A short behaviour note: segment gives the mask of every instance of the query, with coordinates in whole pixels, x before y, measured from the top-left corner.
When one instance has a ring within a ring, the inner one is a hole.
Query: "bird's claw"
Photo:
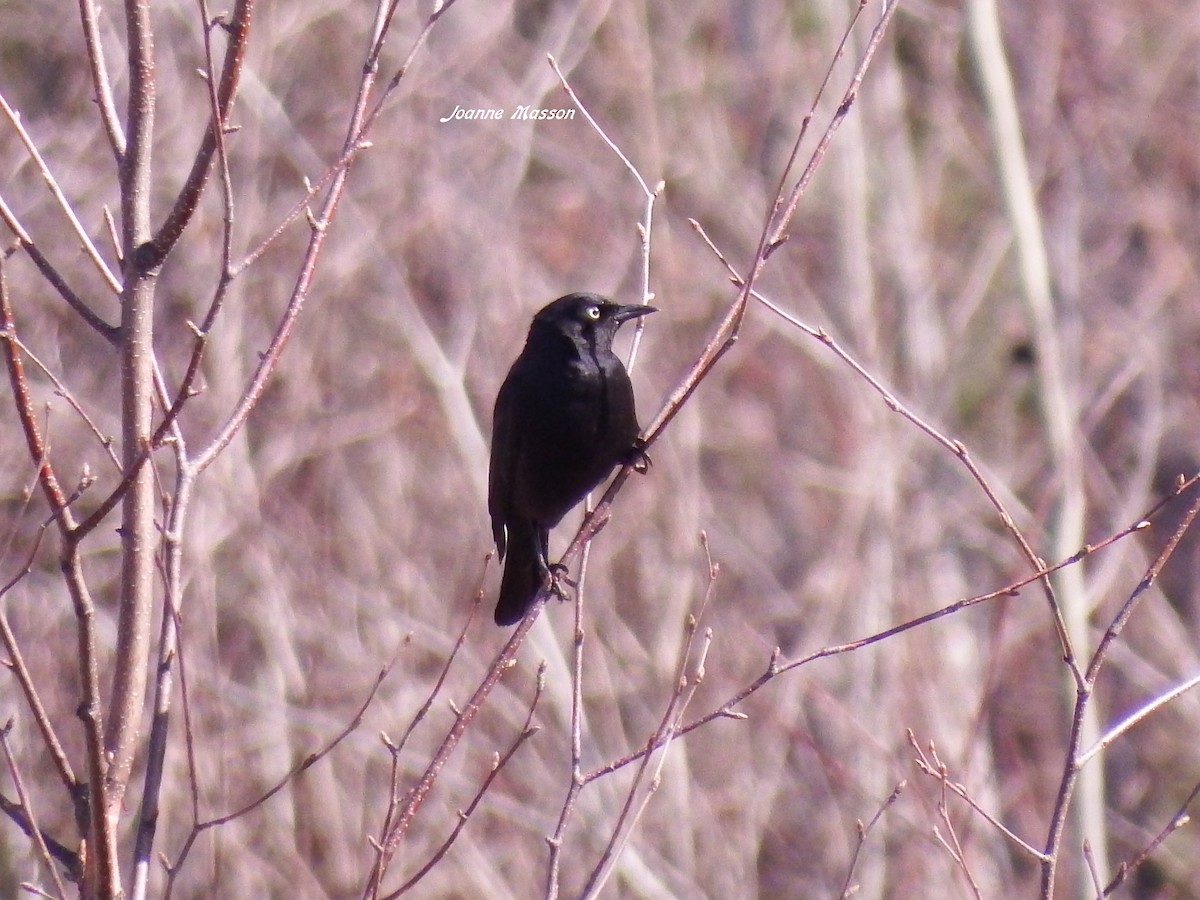
[[[577,588],[579,584],[567,577],[568,567],[561,563],[553,563],[548,568],[549,583],[548,588],[551,593],[558,598],[560,602],[569,602],[570,599],[562,585],[565,584],[573,588]]]
[[[645,440],[639,437],[623,459],[623,463],[630,466],[640,474],[646,474],[652,464],[652,460],[647,451],[648,446]]]

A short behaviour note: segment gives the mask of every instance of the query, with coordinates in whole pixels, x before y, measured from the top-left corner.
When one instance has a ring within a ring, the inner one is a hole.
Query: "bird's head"
[[[539,329],[562,334],[591,346],[610,346],[614,335],[622,323],[656,311],[654,307],[643,305],[623,305],[597,294],[582,292],[561,297],[546,306],[536,314],[531,327],[531,335]]]

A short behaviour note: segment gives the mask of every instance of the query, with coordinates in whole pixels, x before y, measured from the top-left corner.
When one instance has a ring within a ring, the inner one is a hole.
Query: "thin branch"
[[[152,239],[153,253],[151,267],[166,258],[189,224],[210,176],[213,157],[223,143],[228,116],[239,86],[254,8],[254,0],[236,0],[233,11],[226,21],[219,22],[208,17],[206,6],[201,6],[204,17],[204,40],[210,101],[215,107],[194,159],[191,170],[174,202],[173,207]],[[211,30],[219,26],[229,35],[219,87],[213,85]]]
[[[1128,862],[1123,862],[1118,868],[1117,873],[1109,884],[1104,888],[1103,895],[1108,896],[1115,892],[1131,872],[1136,871],[1168,837],[1191,821],[1191,817],[1187,811],[1192,802],[1200,795],[1200,784],[1197,784],[1192,790],[1171,819],[1151,841]]]
[[[1200,512],[1200,495],[1198,495],[1186,512],[1183,518],[1167,543],[1153,561],[1143,577],[1112,621],[1099,642],[1087,669],[1086,675],[1088,684],[1094,684],[1100,668],[1112,643],[1120,634],[1132,615],[1141,598],[1158,577],[1169,558],[1173,555],[1184,535],[1191,526]],[[1177,485],[1176,494],[1180,493],[1194,482],[1196,478]]]
[[[1173,553],[1200,510],[1200,495],[1192,503],[1174,534],[1152,562],[1146,573],[1112,621],[1099,643],[1086,672],[1083,684],[1077,689],[1066,749],[1066,757],[1047,832],[1045,852],[1047,858],[1042,868],[1041,895],[1046,900],[1053,896],[1053,892],[1059,852],[1062,847],[1068,813],[1082,767],[1080,753],[1092,692],[1110,648],[1129,620],[1139,602]],[[1177,492],[1184,489],[1190,482],[1177,484]]]
[[[889,796],[880,806],[870,820],[865,825],[861,820],[857,820],[857,842],[849,866],[841,894],[842,900],[846,900],[857,892],[858,887],[853,880],[854,872],[869,834],[881,819],[885,811],[897,801],[907,785],[907,781],[901,780]]]
[[[969,793],[963,784],[949,781],[947,768],[937,757],[935,748],[930,741],[930,753],[934,757],[931,762],[919,744],[913,731],[909,728],[906,734],[908,742],[917,755],[914,761],[922,773],[939,781],[944,789],[948,789],[959,796],[977,813],[1026,854],[1040,862],[1045,862],[1045,854],[1021,838],[980,805]]]
[[[427,40],[435,24],[454,4],[456,0],[446,0],[435,7],[401,65],[396,71],[373,108],[365,116],[361,115],[376,78],[378,58],[390,29],[398,0],[392,0],[385,6],[381,4],[369,50],[350,136],[343,146],[341,155],[314,184],[306,184],[306,195],[299,200],[262,243],[232,268],[231,274],[235,277],[261,256],[274,241],[299,217],[306,214],[311,218],[310,203],[330,184],[334,185],[326,201],[327,205],[335,194],[340,194],[340,184],[359,153],[371,147],[368,135],[387,101],[398,86]]]
[[[244,816],[259,808],[295,780],[304,772],[327,756],[360,727],[367,711],[393,666],[391,661],[380,669],[364,700],[348,723],[319,749],[308,754],[282,777],[276,784],[253,800],[233,811],[207,820],[194,822],[174,862],[166,866],[170,879],[169,888],[173,886],[174,879],[181,868],[196,839],[205,831],[228,823]]]
[[[946,834],[936,824],[933,828],[934,837],[947,852],[967,880],[974,896],[981,900],[981,894],[977,884],[969,869],[962,846],[950,816],[947,800],[947,792],[953,792],[966,799],[965,789],[960,785],[950,783],[948,776],[948,767],[938,757],[934,743],[929,741],[929,755],[927,756],[917,742],[914,734],[910,728],[906,733],[910,744],[917,754],[916,762],[921,772],[939,781],[939,796],[937,804],[938,817],[945,826]]]
[[[576,94],[559,67],[556,58],[551,54],[547,54],[547,60],[560,81],[565,91],[593,129],[614,154],[619,158],[629,172],[637,181],[644,195],[648,198],[652,198],[659,192],[651,190],[639,171],[617,144],[607,134]]]
[[[549,848],[545,900],[558,900],[563,843],[567,827],[584,783],[582,775],[582,745],[584,648],[586,641],[586,632],[584,628],[584,587],[591,544],[584,544],[580,559],[579,586],[574,607],[574,621],[572,653],[570,734],[571,738],[570,779],[554,833],[545,839]]]
[[[119,337],[119,328],[108,323],[90,308],[66,282],[64,278],[45,256],[0,194],[0,217],[17,238],[18,245],[23,249],[49,283],[68,305],[110,344],[115,345]],[[2,254],[6,259],[12,253],[6,249]]]
[[[544,660],[539,666],[536,678],[535,689],[524,724],[505,753],[496,757],[488,773],[466,809],[460,812],[454,829],[423,866],[397,890],[387,895],[383,900],[393,900],[408,891],[423,879],[444,857],[460,834],[501,771],[513,758],[524,743],[539,731],[532,721],[545,687],[546,664]]]
[[[776,226],[766,242],[767,256],[787,240],[789,227],[802,197],[825,154],[834,134],[853,106],[865,74],[898,4],[898,0],[888,0],[883,9],[880,20],[874,29],[842,100],[790,194],[781,214],[774,219]],[[773,209],[776,213],[780,210],[787,179],[794,168],[802,144],[820,101],[831,81],[836,64],[843,56],[854,28],[867,4],[867,0],[859,0],[858,6],[853,13],[801,126],[779,184]]]
[[[309,218],[311,234],[299,273],[286,307],[268,347],[261,353],[259,363],[242,396],[218,433],[196,459],[197,473],[207,468],[240,430],[265,389],[268,381],[276,366],[306,299],[330,226],[343,193],[349,170],[348,166],[337,171],[333,178],[319,213]],[[454,0],[449,0],[431,14],[415,42],[406,61],[396,73],[373,110],[368,114],[366,110],[375,82],[375,74],[365,70],[360,83],[343,147],[344,156],[363,143],[386,98],[396,87],[417,53],[424,45],[433,26],[453,4]]]
[[[0,729],[0,747],[3,751],[25,822],[25,830],[32,840],[55,885],[61,900],[65,900],[67,892],[57,869],[42,832],[37,823],[19,768],[13,755],[9,740],[13,724],[11,717]]]
[[[314,181],[307,178],[304,181],[305,192],[279,221],[270,233],[255,247],[230,267],[229,274],[231,278],[236,278],[262,257],[296,220],[303,216],[312,218],[312,203],[332,184],[335,179],[349,169],[360,153],[372,146],[371,142],[364,140],[349,148]]]
[[[377,896],[388,868],[403,840],[411,823],[466,730],[504,673],[515,665],[516,654],[527,633],[532,627],[545,601],[545,592],[542,592],[525,618],[519,623],[508,641],[489,667],[481,683],[456,716],[446,737],[442,740],[424,772],[407,795],[394,816],[390,816],[389,828],[381,837],[377,849],[377,858],[364,893],[365,898]]]
[[[1156,711],[1193,688],[1200,684],[1200,674],[1198,674],[1151,701],[1129,715],[1103,735],[1094,745],[1077,757],[1076,766],[1082,767],[1126,732]]]
[[[492,554],[488,553],[485,559],[474,601],[452,648],[446,659],[432,688],[421,706],[410,720],[399,741],[394,742],[385,732],[381,737],[391,757],[390,798],[379,833],[385,835],[390,833],[401,804],[401,799],[398,794],[401,768],[400,761],[402,752],[418,726],[425,718],[443,689],[447,677],[465,641],[466,636],[480,609],[483,598],[482,581]],[[379,868],[381,847],[377,842],[371,841],[377,853],[368,889],[370,897],[377,897],[380,889],[384,872]],[[406,636],[405,643],[410,639]]]
[[[647,742],[647,748],[660,747],[650,784],[634,808],[640,787],[649,773],[653,751],[648,749],[642,758],[613,827],[612,833],[580,894],[585,898],[597,897],[610,876],[615,859],[627,843],[637,822],[657,789],[669,748],[678,731],[679,721],[704,677],[706,660],[712,641],[712,629],[706,629],[700,650],[696,654],[691,678],[688,673],[699,623],[713,596],[719,569],[712,561],[706,536],[702,534],[701,543],[707,558],[708,579],[704,595],[695,614],[689,614],[685,621],[673,687],[658,726]],[[585,777],[584,785],[594,779]]]
[[[210,120],[209,133],[214,134],[223,210],[221,260],[221,269],[213,295],[201,325],[187,323],[193,334],[193,346],[184,375],[151,442],[152,446],[159,446],[187,401],[197,394],[193,386],[198,376],[210,333],[223,306],[233,277],[232,269],[234,202],[225,135],[227,108],[223,107],[217,85],[212,42],[212,31],[219,23],[210,16],[207,0],[198,0],[203,33],[206,65],[205,82],[208,89]],[[242,29],[244,42],[248,26]]]
[[[102,123],[118,166],[122,164],[126,146],[126,140],[115,105],[99,32],[97,12],[94,0],[79,0],[84,39],[93,85]]]
[[[329,754],[356,730],[360,727],[367,711],[377,695],[380,688],[390,672],[393,662],[389,661],[379,671],[365,698],[350,721],[332,738],[322,747],[310,753],[272,787],[255,800],[232,812],[197,824],[195,829],[202,831],[232,821],[245,815],[261,806],[304,772]]]
[[[114,295],[120,295],[122,288],[121,281],[111,270],[93,243],[34,142],[22,123],[20,113],[13,109],[0,91],[0,108],[17,133],[51,193],[70,224],[85,253],[98,271],[102,279]]]
[[[905,406],[898,398],[822,328],[810,326],[756,290],[752,290],[751,295],[786,322],[821,342],[878,393],[888,408],[908,421],[957,458],[975,481],[1034,571],[1052,571],[1035,552],[998,495],[973,459],[964,443],[946,435]],[[1050,582],[1047,577],[1042,584],[1065,661],[1071,662],[1074,658],[1064,618]],[[743,285],[744,280],[695,219],[688,221],[729,273],[734,284]],[[1073,663],[1072,672],[1079,672],[1078,663]]]
[[[378,3],[376,11],[376,18],[369,43],[370,49],[364,68],[370,71],[378,71],[378,61],[386,42],[396,10],[399,4],[399,0],[389,0],[388,4]]]
[[[1085,557],[1147,527],[1148,517],[1165,505],[1161,500],[1154,505],[1151,512],[1131,525],[1095,544],[1087,545],[1069,557],[995,590],[961,599],[933,611],[856,640],[826,647],[786,662],[781,660],[781,652],[777,647],[772,653],[765,671],[713,710],[678,729],[677,736],[685,735],[718,719],[746,719],[746,715],[736,711],[737,707],[777,677],[821,659],[856,651],[970,607],[1002,597],[1015,595],[1021,587],[1043,580],[1048,574],[1077,563]],[[587,781],[605,775],[639,760],[647,753],[656,750],[655,746],[641,749],[587,774]],[[1200,478],[1196,477],[1176,488],[1173,497]]]
[[[56,518],[61,532],[66,536],[74,529],[75,524],[68,500],[46,455],[46,449],[37,420],[21,356],[10,297],[8,292],[4,258],[0,255],[0,342],[4,347],[5,361],[12,393],[30,457],[38,467],[38,478],[49,507]]]
[[[1102,900],[1103,894],[1103,888],[1097,867],[1097,863],[1089,840],[1085,838],[1082,847],[1082,853],[1091,884],[1096,900]]]
[[[191,709],[191,693],[189,689],[186,658],[186,644],[182,636],[181,624],[177,619],[172,633],[163,636],[174,639],[175,647],[160,646],[160,654],[175,649],[177,656],[175,668],[178,672],[184,736],[184,746],[193,825],[201,820],[201,805],[195,731]],[[168,873],[163,895],[164,900],[170,900],[184,859],[200,833],[193,829],[179,850],[175,865],[163,865]],[[174,616],[178,615],[173,602],[176,598],[168,594],[169,612]],[[148,874],[141,876],[141,860],[134,875],[142,882],[148,882]],[[157,788],[149,794],[149,803],[157,803]],[[182,565],[176,553],[171,563],[177,566]],[[157,684],[165,688],[170,686],[161,679]],[[151,742],[156,739],[152,731]],[[184,508],[177,506],[176,512]]]
[[[46,847],[49,856],[63,867],[67,874],[68,879],[77,883],[81,881],[81,867],[79,857],[75,851],[43,832],[39,830],[38,835]],[[33,837],[33,826],[27,817],[23,806],[0,793],[0,813],[4,814],[28,836]],[[22,882],[21,887],[26,890],[37,891],[43,896],[49,896],[26,882]]]
[[[43,745],[50,756],[60,780],[70,796],[74,798],[78,795],[79,785],[69,760],[37,689],[7,616],[7,604],[0,603],[0,641],[4,646],[9,658],[5,664],[14,674],[41,736]],[[44,522],[38,529],[37,536],[21,571],[0,589],[0,602],[10,590],[30,573],[48,524]]]
[[[113,448],[114,442],[111,436],[104,435],[94,421],[84,409],[82,405],[57,375],[16,335],[10,333],[8,336],[19,349],[55,387],[55,393],[65,401],[87,426],[104,450],[116,470],[120,472],[120,462]]]
[[[554,55],[547,54],[548,61],[567,94],[600,138],[614,153],[637,182],[646,200],[646,205],[642,221],[637,225],[641,255],[641,304],[647,305],[654,300],[655,294],[650,288],[650,247],[655,202],[665,189],[665,182],[661,180],[651,189],[637,167],[605,131],[580,99],[560,69]],[[638,351],[646,323],[644,317],[636,321],[626,368],[632,373],[635,366]]]
[[[183,655],[180,637],[182,608],[182,530],[195,480],[186,458],[186,448],[179,434],[175,443],[176,467],[175,488],[163,535],[164,554],[163,571],[165,594],[157,655],[151,725],[146,744],[146,764],[134,843],[132,899],[143,900],[147,896],[152,854],[159,820],[159,807],[168,741],[174,677],[177,666],[180,673],[181,693],[186,700],[186,686],[183,682]],[[194,750],[189,720],[185,729],[187,745],[194,821],[198,818],[198,797],[194,776]]]

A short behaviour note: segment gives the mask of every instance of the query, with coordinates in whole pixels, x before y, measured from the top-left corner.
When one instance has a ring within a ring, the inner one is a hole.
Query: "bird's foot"
[[[648,445],[644,439],[640,437],[635,440],[633,447],[622,457],[622,463],[631,467],[640,474],[647,474],[652,462],[647,450]]]
[[[567,577],[568,567],[560,562],[549,565],[548,571],[549,583],[548,587],[551,593],[558,598],[560,602],[569,602],[570,599],[562,585],[566,584],[572,588],[577,588],[579,584]]]

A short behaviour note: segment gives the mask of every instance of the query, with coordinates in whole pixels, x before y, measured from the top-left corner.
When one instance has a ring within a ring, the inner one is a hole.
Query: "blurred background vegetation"
[[[579,114],[571,121],[439,121],[461,108],[570,107],[545,57],[552,52],[584,103],[650,182],[666,181],[651,233],[654,304],[633,377],[646,423],[698,354],[737,290],[687,220],[696,219],[736,267],[747,268],[793,141],[853,10],[848,0],[705,0],[686,4],[459,1],[438,24],[357,161],[293,342],[247,427],[200,481],[187,534],[183,645],[202,819],[248,803],[351,720],[382,664],[397,659],[361,729],[258,811],[201,835],[174,896],[232,898],[358,896],[391,791],[381,730],[396,739],[428,693],[481,587],[488,612],[498,581],[484,502],[491,401],[536,308],[572,289],[640,300],[639,187]],[[651,473],[628,482],[590,556],[586,588],[583,767],[594,768],[643,746],[669,700],[684,626],[708,586],[701,530],[721,571],[701,625],[714,630],[704,678],[688,713],[708,712],[765,669],[774,646],[790,657],[860,637],[1030,574],[997,514],[957,460],[899,416],[822,344],[760,306],[751,306],[741,337],[656,445]],[[940,786],[915,770],[905,730],[935,744],[953,779],[1024,840],[1041,847],[1061,776],[1071,707],[1059,648],[1041,592],[1031,588],[779,678],[743,705],[748,721],[718,721],[673,743],[658,787],[605,889],[609,897],[839,897],[866,822],[903,778],[910,784],[870,833],[853,871],[864,897],[971,897],[970,886],[936,835]],[[1039,412],[1038,339],[1020,296],[1009,222],[960,4],[904,2],[760,290],[808,324],[825,329],[913,411],[966,445],[1040,555],[1051,556],[1050,524],[1063,484]],[[1062,372],[1076,418],[1088,542],[1131,524],[1200,460],[1196,243],[1200,234],[1200,14],[1196,3],[1003,4],[1002,26],[1052,274]],[[550,664],[536,734],[500,776],[451,851],[414,891],[426,897],[532,897],[543,891],[551,835],[570,781],[571,608],[552,603],[431,795],[396,865],[411,874],[447,836],[490,765],[521,727],[539,661]],[[255,247],[339,155],[374,13],[372,3],[260,3],[229,143],[237,257]],[[0,82],[89,232],[106,247],[103,209],[117,211],[114,166],[95,111],[80,31],[64,4],[0,3]],[[1121,738],[1103,756],[1108,854],[1115,867],[1163,830],[1200,779],[1200,698],[1188,694]],[[1110,655],[1094,701],[1107,724],[1198,671],[1197,551],[1186,540]],[[302,219],[235,283],[204,362],[203,389],[180,419],[188,440],[202,447],[242,392],[292,290],[307,229]],[[107,435],[120,435],[116,357],[18,254],[5,267],[23,338]],[[159,102],[155,147],[156,221],[183,179],[208,116],[198,13],[183,2],[155,4]],[[73,613],[48,539],[31,573],[3,601],[73,756],[81,755]],[[169,379],[178,379],[220,270],[221,207],[213,189],[159,283],[155,352]],[[118,319],[12,128],[0,125],[0,192],[48,255],[110,322]],[[9,402],[0,412],[0,582],[20,571],[46,510],[27,496],[35,474]],[[1152,526],[1081,563],[1094,644],[1186,508],[1177,498]],[[962,803],[950,800],[951,823],[983,897],[1034,896],[1038,866]],[[483,615],[473,624],[441,698],[401,758],[408,786],[507,636]],[[586,788],[564,845],[563,893],[577,894],[611,832],[632,773],[627,768]],[[59,472],[120,480],[99,442],[39,373],[31,371]],[[4,683],[0,718],[16,716],[13,743],[44,827],[67,837],[73,823],[14,685]],[[1199,842],[1187,828],[1169,838],[1123,890],[1136,897],[1200,897]],[[176,716],[157,847],[173,859],[192,822],[182,716]],[[111,647],[119,547],[115,522],[90,542],[86,564]],[[27,839],[9,822],[0,827],[0,889],[40,877]],[[833,112],[879,11],[872,2],[816,116],[817,134]],[[402,4],[383,59],[385,75],[400,62],[430,10]],[[101,34],[121,97],[124,30],[118,3],[102,4]],[[1061,897],[1089,884],[1075,844],[1062,861]],[[168,491],[171,460],[155,458]]]

